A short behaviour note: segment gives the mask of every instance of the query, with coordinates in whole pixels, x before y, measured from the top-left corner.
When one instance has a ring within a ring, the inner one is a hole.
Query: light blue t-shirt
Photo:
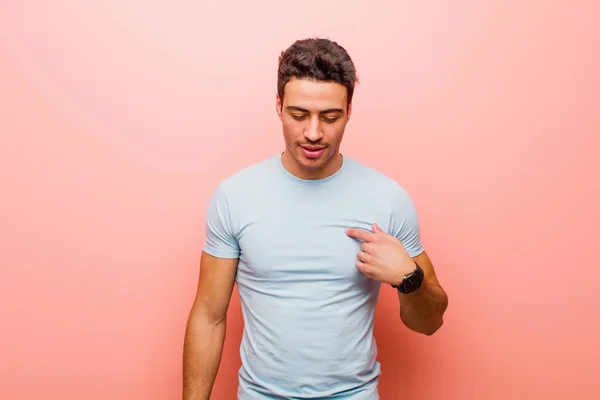
[[[374,400],[379,398],[377,387],[380,370],[373,331],[374,313],[381,283],[366,277],[355,267],[361,242],[345,235],[346,227],[356,227],[371,231],[372,223],[378,223],[381,229],[399,238],[411,257],[422,252],[417,213],[409,195],[398,183],[381,173],[345,156],[342,167],[336,174],[320,180],[301,180],[283,168],[280,153],[244,169],[222,181],[213,194],[208,207],[205,252],[223,258],[239,258],[236,281],[241,299],[244,327],[240,351],[242,363],[239,373],[238,400],[329,399]]]

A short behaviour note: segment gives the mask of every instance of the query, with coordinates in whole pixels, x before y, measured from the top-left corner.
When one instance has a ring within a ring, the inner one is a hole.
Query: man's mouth
[[[305,157],[310,158],[318,158],[324,151],[325,147],[313,146],[300,146]]]

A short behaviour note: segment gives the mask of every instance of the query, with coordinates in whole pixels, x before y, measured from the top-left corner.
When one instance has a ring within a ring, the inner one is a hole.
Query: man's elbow
[[[425,329],[423,329],[421,333],[425,335],[430,336],[434,334],[439,330],[440,330],[444,323],[444,315],[448,306],[448,300],[446,295],[444,295],[442,300],[438,309],[438,314],[427,323]]]
[[[443,319],[441,316],[439,319],[434,321],[426,326],[420,333],[421,333],[427,336],[431,336],[437,332],[443,325]]]
[[[434,314],[426,317],[418,316],[405,312],[401,309],[400,317],[406,327],[413,331],[427,336],[431,336],[441,329],[444,323],[444,314],[447,307],[447,300],[438,309],[438,311]]]
[[[202,324],[214,327],[224,325],[226,324],[227,315],[226,310],[216,310],[208,303],[204,301],[197,301],[193,306],[189,314],[188,319],[188,323]]]
[[[403,319],[403,322],[406,327],[415,332],[427,336],[431,336],[441,329],[443,325],[443,317],[438,317],[440,318],[426,320],[414,321],[408,321]]]

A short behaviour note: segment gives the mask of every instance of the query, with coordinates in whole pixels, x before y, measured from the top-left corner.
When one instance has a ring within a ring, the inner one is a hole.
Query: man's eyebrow
[[[289,110],[291,110],[303,112],[309,112],[309,110],[296,106],[287,106],[286,108]]]
[[[343,109],[337,108],[330,108],[332,109],[328,109],[320,111],[321,114],[334,113],[343,113],[344,111]],[[309,112],[309,110],[296,106],[287,106],[286,108],[289,110],[293,110],[301,112]]]
[[[335,108],[331,108],[333,109],[328,109],[321,111],[322,114],[331,113],[343,113],[344,111],[343,109]]]

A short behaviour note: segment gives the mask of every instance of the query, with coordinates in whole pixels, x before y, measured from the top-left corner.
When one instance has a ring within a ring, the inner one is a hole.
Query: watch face
[[[404,285],[407,292],[411,292],[417,289],[421,286],[422,280],[422,279],[419,275],[415,274],[411,274],[405,278]]]

